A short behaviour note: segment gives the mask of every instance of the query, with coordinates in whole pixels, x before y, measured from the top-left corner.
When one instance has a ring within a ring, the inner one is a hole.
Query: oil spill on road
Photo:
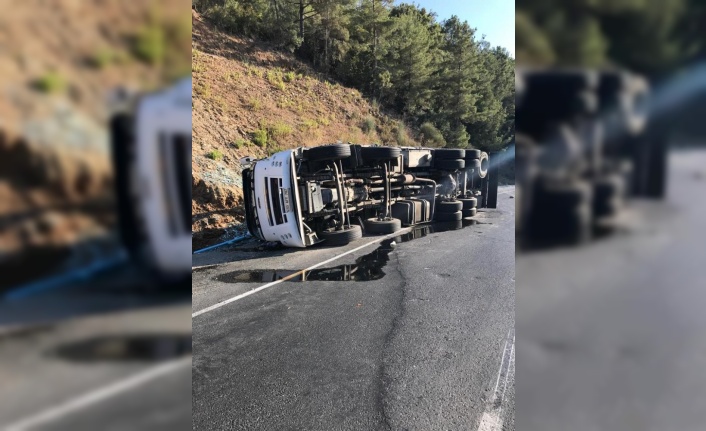
[[[278,270],[274,269],[256,270],[240,270],[218,275],[212,279],[225,283],[265,283],[280,280],[291,282],[320,281],[368,281],[379,280],[385,276],[384,268],[389,260],[389,255],[395,248],[394,243],[398,244],[414,240],[435,233],[462,229],[466,227],[481,224],[486,224],[470,219],[454,222],[447,222],[416,226],[410,231],[394,238],[383,241],[374,251],[358,258],[353,264],[345,264],[327,268],[317,268],[310,270]]]
[[[48,355],[74,362],[100,362],[123,361],[155,362],[168,360],[191,354],[192,350],[192,338],[190,333],[180,334],[148,334],[126,335],[113,335],[97,337],[81,341],[64,344],[51,351]]]

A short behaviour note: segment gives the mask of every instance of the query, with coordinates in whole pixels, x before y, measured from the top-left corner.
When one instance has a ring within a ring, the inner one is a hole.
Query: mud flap
[[[668,151],[667,139],[660,136],[656,136],[651,139],[649,156],[648,161],[648,170],[647,179],[645,187],[645,196],[654,199],[660,199],[664,198],[666,190]]]
[[[127,114],[118,114],[110,119],[110,138],[112,162],[114,171],[114,182],[118,213],[118,222],[121,241],[131,255],[135,255],[141,248],[144,238],[142,234],[141,225],[137,212],[136,204],[131,189],[132,180],[131,176],[136,162],[135,157],[135,144],[133,128],[133,118]]]

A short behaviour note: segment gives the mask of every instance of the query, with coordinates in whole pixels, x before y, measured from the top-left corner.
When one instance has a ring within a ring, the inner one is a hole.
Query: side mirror
[[[240,163],[243,168],[249,168],[252,164],[254,161],[254,159],[253,158],[248,156],[240,159]]]

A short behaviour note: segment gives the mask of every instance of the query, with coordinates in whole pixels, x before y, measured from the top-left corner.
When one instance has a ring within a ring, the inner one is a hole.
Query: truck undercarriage
[[[306,247],[324,241],[329,245],[344,245],[362,236],[363,232],[371,234],[391,234],[406,226],[435,221],[459,221],[463,218],[475,216],[478,206],[493,206],[497,192],[497,181],[489,171],[490,161],[487,153],[476,150],[370,146],[351,144],[333,144],[323,146],[282,151],[262,160],[243,159],[243,182],[247,226],[253,236],[266,241],[277,241],[292,247]]]

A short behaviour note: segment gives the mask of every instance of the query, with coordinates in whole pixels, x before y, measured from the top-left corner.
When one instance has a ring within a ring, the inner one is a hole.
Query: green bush
[[[267,126],[267,130],[270,136],[274,138],[280,138],[288,136],[292,133],[292,127],[284,122],[276,122]]]
[[[378,112],[379,110],[379,103],[377,99],[373,99],[371,103],[371,106],[374,111]]]
[[[442,134],[433,124],[429,122],[424,122],[420,127],[420,131],[422,135],[425,145],[433,147],[442,147],[446,145],[446,142]]]
[[[252,133],[252,141],[258,146],[262,148],[266,147],[268,140],[268,135],[266,130],[262,129],[258,129]]]
[[[135,37],[133,50],[136,57],[145,62],[152,65],[161,64],[165,56],[165,36],[163,28],[155,22],[142,28]]]
[[[252,110],[257,111],[261,109],[262,105],[261,101],[259,99],[255,98],[251,98],[248,103],[250,107]]]
[[[318,116],[317,122],[322,125],[324,126],[328,126],[330,125],[330,121],[328,117],[329,116],[323,115],[319,117]]]
[[[296,78],[296,73],[292,71],[291,71],[284,73],[283,78],[284,82],[291,82],[295,80]]]
[[[211,89],[209,84],[204,82],[196,82],[193,87],[193,91],[195,94],[204,98],[210,98],[211,94]]]
[[[305,131],[308,130],[315,129],[318,127],[318,123],[314,120],[308,119],[304,119],[301,125],[300,124],[300,129]]]
[[[264,70],[261,68],[254,66],[250,69],[250,72],[255,76],[256,76],[260,78],[263,78],[264,74]]]
[[[117,56],[113,51],[107,48],[100,48],[94,55],[91,59],[91,63],[98,69],[104,69],[116,60]]]
[[[223,157],[223,153],[216,149],[217,150],[213,150],[206,154],[206,157],[212,160],[216,160],[217,161],[222,159]]]
[[[283,81],[280,73],[276,70],[268,70],[266,73],[266,78],[269,83],[276,86]]]
[[[371,116],[367,116],[363,121],[361,124],[361,128],[364,133],[368,134],[375,130],[376,124],[374,118]]]
[[[41,91],[45,93],[55,93],[60,92],[65,90],[67,84],[65,78],[59,73],[55,71],[51,71],[36,80],[35,84],[36,88]]]
[[[249,146],[250,142],[248,140],[242,139],[238,139],[232,143],[232,145],[235,149],[239,149],[243,147]]]
[[[403,122],[398,122],[396,129],[395,138],[398,146],[402,146],[407,145],[408,141],[408,137],[406,132],[406,128]]]

